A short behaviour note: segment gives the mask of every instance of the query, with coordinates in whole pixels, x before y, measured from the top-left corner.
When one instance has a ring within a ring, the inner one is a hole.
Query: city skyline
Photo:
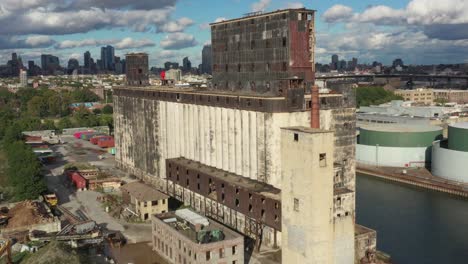
[[[13,52],[21,54],[24,61],[33,60],[38,64],[41,54],[53,54],[59,57],[61,61],[66,61],[70,58],[76,58],[83,65],[83,53],[89,50],[95,59],[100,52],[100,47],[110,45],[115,47],[117,56],[123,57],[127,53],[144,51],[149,54],[151,66],[161,67],[165,61],[174,61],[181,62],[187,55],[195,66],[201,63],[201,51],[204,45],[209,43],[210,35],[209,23],[220,20],[233,18],[240,14],[256,11],[273,11],[280,8],[296,8],[304,6],[317,10],[317,38],[316,61],[325,64],[333,53],[348,58],[357,57],[362,64],[378,61],[388,65],[396,58],[402,57],[411,64],[468,63],[468,34],[463,30],[468,22],[468,3],[458,0],[450,0],[450,4],[440,4],[434,0],[399,0],[385,5],[380,1],[369,0],[363,1],[348,1],[345,6],[333,1],[309,4],[303,1],[257,0],[259,1],[233,0],[223,2],[193,1],[189,0],[143,1],[134,4],[130,1],[109,2],[96,0],[60,2],[48,0],[30,2],[22,0],[23,4],[15,4],[10,0],[4,0],[0,5],[2,12],[0,20],[13,26],[0,29],[0,62],[5,63]]]

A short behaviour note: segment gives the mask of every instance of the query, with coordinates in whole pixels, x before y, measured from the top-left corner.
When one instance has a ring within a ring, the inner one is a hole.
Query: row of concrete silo
[[[360,127],[356,155],[358,163],[371,166],[390,167],[426,167],[431,169],[433,175],[452,180],[463,182],[468,182],[468,123],[458,123],[448,126],[448,139],[443,139],[443,129],[437,126],[419,125],[381,124]]]

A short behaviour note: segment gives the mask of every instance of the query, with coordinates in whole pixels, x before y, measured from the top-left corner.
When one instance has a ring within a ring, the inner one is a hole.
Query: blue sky
[[[135,51],[144,51],[150,54],[150,64],[158,67],[168,60],[181,62],[183,57],[189,56],[194,66],[200,64],[202,46],[210,41],[209,23],[222,18],[227,19],[239,17],[248,12],[256,10],[271,11],[282,8],[303,6],[317,10],[316,22],[317,28],[317,62],[328,63],[331,55],[336,53],[342,58],[348,60],[355,56],[362,62],[371,63],[375,60],[388,64],[397,57],[402,57],[407,64],[459,63],[468,62],[468,0],[396,0],[392,1],[360,0],[337,1],[237,0],[211,1],[205,0],[94,0],[0,0],[0,23],[7,26],[0,27],[0,63],[5,63],[12,51],[22,55],[25,61],[31,59],[38,61],[41,53],[57,54],[64,66],[70,57],[78,58],[81,64],[84,51],[89,50],[94,58],[98,59],[100,46],[110,44],[116,47],[116,56]]]

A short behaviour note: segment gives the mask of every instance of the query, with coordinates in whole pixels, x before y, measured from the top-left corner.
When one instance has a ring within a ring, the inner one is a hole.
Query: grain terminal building
[[[286,9],[212,24],[213,66],[213,85],[207,90],[181,89],[170,87],[123,87],[114,89],[114,103],[115,137],[117,149],[116,160],[119,167],[154,185],[157,189],[189,205],[197,211],[256,240],[257,246],[264,245],[283,247],[283,263],[352,263],[376,248],[366,248],[355,252],[355,124],[355,100],[351,90],[344,85],[337,85],[331,94],[311,95],[314,78],[314,11],[306,9]],[[288,174],[291,180],[286,182],[282,176],[293,171],[301,171],[303,178]],[[323,142],[323,148],[319,150],[311,142]],[[311,124],[317,127],[308,131]],[[296,154],[293,149],[302,149]]]

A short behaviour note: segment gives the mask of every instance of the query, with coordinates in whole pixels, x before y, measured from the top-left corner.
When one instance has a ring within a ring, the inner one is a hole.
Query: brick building
[[[152,216],[153,249],[161,256],[170,263],[214,264],[217,263],[222,264],[226,263],[233,264],[239,264],[244,263],[244,240],[243,236],[188,209],[183,209],[173,212]]]
[[[212,39],[213,89],[218,90],[248,92],[259,94],[286,95],[288,88],[293,87],[305,88],[314,82],[314,48],[315,44],[314,25],[314,19],[315,11],[306,9],[286,9],[269,13],[257,14],[211,24]]]

